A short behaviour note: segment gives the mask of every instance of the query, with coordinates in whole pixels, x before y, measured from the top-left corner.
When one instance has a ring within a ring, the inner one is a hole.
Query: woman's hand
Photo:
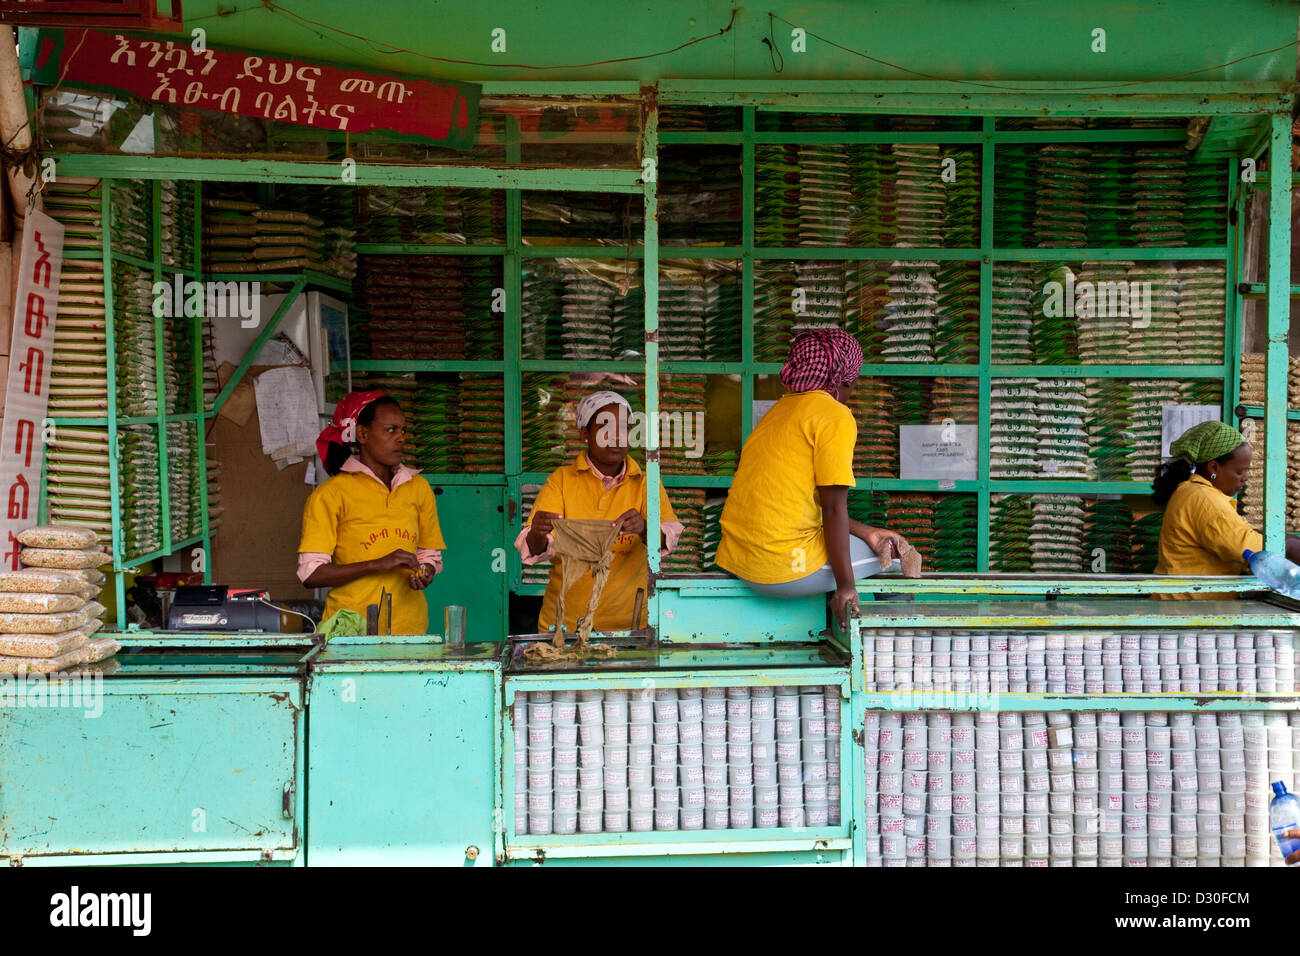
[[[404,570],[417,573],[420,569],[420,564],[415,554],[409,551],[398,549],[383,557],[376,560],[374,570],[382,572]]]
[[[1285,858],[1286,864],[1290,865],[1300,863],[1300,849]],[[1282,834],[1283,838],[1294,839],[1300,839],[1300,829],[1289,829]]]
[[[847,587],[839,587],[834,593],[831,600],[832,610],[842,630],[847,629],[850,614],[856,613],[860,610],[856,585],[851,585]]]
[[[435,575],[435,570],[433,566],[428,564],[420,564],[418,570],[410,576],[409,583],[411,588],[417,590],[422,590],[428,586],[432,581]]]
[[[886,570],[894,559],[901,556],[903,546],[907,544],[906,540],[901,534],[884,529],[864,526],[863,532],[860,536],[868,545],[878,557],[882,570]]]
[[[614,521],[619,527],[621,533],[629,533],[644,536],[646,525],[644,518],[637,509],[628,509]]]
[[[552,533],[555,521],[563,516],[559,514],[547,511],[535,511],[532,516],[529,532],[526,541],[531,555],[539,555],[545,553],[547,549],[547,536]]]

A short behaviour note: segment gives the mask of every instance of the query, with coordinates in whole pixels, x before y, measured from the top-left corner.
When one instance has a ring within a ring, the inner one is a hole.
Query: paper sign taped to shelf
[[[1170,446],[1172,442],[1177,440],[1184,432],[1196,425],[1206,421],[1220,421],[1222,417],[1222,408],[1216,405],[1162,405],[1162,458],[1167,458],[1171,456]]]
[[[977,425],[932,424],[899,426],[900,478],[907,480],[932,480],[936,479],[973,480],[977,478]]]
[[[18,570],[20,548],[15,535],[38,523],[38,503],[46,432],[50,379],[65,227],[40,211],[29,210],[24,226],[12,321],[12,336],[0,452],[0,485],[5,491],[3,554],[1,565],[5,570]]]

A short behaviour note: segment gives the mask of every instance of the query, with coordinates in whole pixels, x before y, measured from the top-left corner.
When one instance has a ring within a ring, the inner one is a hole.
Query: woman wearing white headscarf
[[[548,561],[553,563],[538,623],[539,634],[553,629],[560,587],[562,559],[553,552],[552,525],[558,518],[607,520],[619,524],[621,531],[612,548],[614,557],[594,615],[593,628],[602,631],[635,629],[645,626],[645,596],[648,584],[646,475],[628,453],[631,406],[624,397],[613,391],[598,391],[583,398],[577,406],[576,423],[587,446],[572,462],[552,472],[536,499],[530,516],[514,542],[526,566]],[[592,578],[584,575],[565,596],[565,630],[574,631],[590,597]],[[674,550],[683,529],[660,485],[661,555]]]

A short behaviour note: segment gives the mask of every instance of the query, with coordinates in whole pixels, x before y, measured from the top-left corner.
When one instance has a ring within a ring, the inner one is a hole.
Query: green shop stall
[[[111,602],[123,650],[86,707],[0,707],[0,851],[15,865],[82,863],[416,864],[1266,865],[1278,860],[1259,824],[1260,778],[1297,782],[1300,737],[1294,654],[1297,610],[1248,579],[1177,579],[1152,575],[1159,516],[1146,502],[1166,405],[1212,406],[1250,431],[1260,455],[1245,512],[1277,550],[1288,527],[1288,359],[1294,3],[1026,5],[1015,19],[991,3],[853,9],[826,1],[768,16],[686,1],[609,18],[592,4],[533,11],[493,2],[440,10],[439,44],[397,47],[414,6],[356,13],[330,0],[304,22],[278,6],[214,16],[215,5],[186,5],[213,50],[479,86],[473,144],[433,145],[416,137],[347,133],[60,82],[42,55],[76,33],[22,31],[38,141],[58,172],[44,193],[46,211],[69,226],[64,277],[79,290],[100,283],[102,392],[51,406],[54,426],[107,455],[94,502],[75,460],[51,445],[44,467],[42,518],[93,523],[112,549]],[[232,572],[209,560],[233,504],[204,436],[298,302],[316,294],[347,304],[348,364],[325,375],[326,396],[357,386],[389,390],[412,415],[411,459],[438,494],[447,567],[428,591],[432,623],[447,603],[469,606],[470,644],[454,652],[437,636],[186,633],[133,628],[126,612],[131,576],[170,555],[217,583]],[[780,390],[776,376],[793,329],[820,322],[854,330],[868,358],[852,406],[860,430],[852,515],[905,532],[927,556],[926,577],[864,582],[862,611],[845,633],[830,627],[823,601],[763,599],[716,569],[717,521],[742,440]],[[619,649],[611,660],[541,665],[524,659],[547,569],[522,566],[511,543],[541,483],[578,448],[572,402],[595,382],[623,390],[639,411],[670,426],[643,450],[649,483],[663,483],[688,531],[672,556],[650,555],[646,631],[597,636]],[[176,279],[257,280],[281,298],[231,373],[217,378],[211,316],[155,316],[143,291]],[[232,271],[211,230],[231,203],[317,215],[337,240],[334,257],[266,272]],[[903,469],[900,428],[961,428],[970,470],[940,477]],[[1045,309],[1045,283],[1064,278],[1134,290],[1111,322]],[[1187,768],[1187,741],[1221,752],[1219,767]],[[1154,602],[1153,594],[1237,594],[1233,600]],[[425,284],[451,301],[394,295]],[[1213,814],[1216,831],[1178,828]],[[1137,766],[1138,737],[1158,756]],[[1263,394],[1241,374],[1262,369]]]

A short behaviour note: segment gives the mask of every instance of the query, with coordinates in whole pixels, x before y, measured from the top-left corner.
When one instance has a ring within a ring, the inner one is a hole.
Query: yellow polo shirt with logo
[[[1157,574],[1178,575],[1242,575],[1250,572],[1241,554],[1245,550],[1263,550],[1263,536],[1237,512],[1234,501],[1201,475],[1194,474],[1176,488],[1165,509],[1158,542],[1158,559],[1155,569]],[[1160,598],[1193,599],[1228,599],[1234,596],[1231,592],[1155,595]]]
[[[721,539],[716,558],[717,565],[745,580],[763,584],[784,583],[802,578],[821,568],[828,560],[818,486],[856,486],[851,467],[857,430],[851,411],[827,392],[818,390],[785,395],[764,415],[746,441],[721,517]]]
[[[417,475],[390,489],[369,472],[342,471],[313,490],[305,506],[299,552],[329,553],[336,564],[349,564],[381,558],[397,550],[445,549],[438,521],[434,495],[427,481]],[[378,604],[382,588],[392,594],[391,634],[428,634],[428,610],[424,592],[409,587],[410,571],[376,572],[331,589],[325,607],[326,617],[343,607],[364,615],[368,604]]]
[[[614,520],[630,509],[636,509],[644,518],[647,512],[646,476],[634,460],[627,458],[623,477],[611,489],[594,473],[584,451],[579,453],[573,463],[560,468],[551,474],[537,496],[528,519],[529,527],[537,510],[552,512],[571,519]],[[637,603],[637,591],[648,587],[648,562],[646,545],[638,534],[621,533],[615,541],[610,571],[595,612],[593,626],[594,630],[628,630],[644,626],[646,618],[646,594]],[[591,575],[584,575],[573,585],[565,598],[565,630],[574,630],[590,599],[593,582]],[[554,628],[563,557],[555,554],[538,622],[539,633]],[[677,520],[662,484],[660,490],[660,523]],[[658,533],[648,530],[648,537],[657,541]],[[633,620],[634,604],[638,613]]]

